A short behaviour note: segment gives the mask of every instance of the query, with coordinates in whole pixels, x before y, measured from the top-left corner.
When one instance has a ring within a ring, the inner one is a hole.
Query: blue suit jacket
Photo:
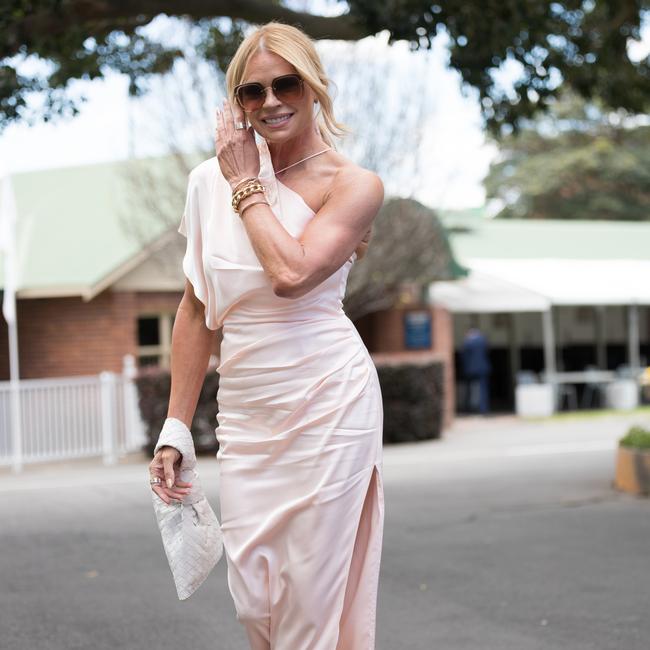
[[[462,345],[461,357],[463,374],[468,378],[481,376],[489,374],[491,370],[491,365],[489,360],[487,340],[484,335],[479,333],[466,336]]]

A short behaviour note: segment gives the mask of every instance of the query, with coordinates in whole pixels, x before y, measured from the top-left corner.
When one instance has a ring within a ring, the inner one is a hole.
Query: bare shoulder
[[[328,192],[327,200],[337,196],[353,197],[378,209],[384,201],[384,186],[382,180],[376,173],[346,160],[338,169],[333,179]]]

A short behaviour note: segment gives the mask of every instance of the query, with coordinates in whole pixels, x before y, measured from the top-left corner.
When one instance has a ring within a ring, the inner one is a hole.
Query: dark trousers
[[[468,378],[467,383],[468,392],[467,399],[470,412],[478,412],[486,415],[489,411],[489,375],[485,374]]]

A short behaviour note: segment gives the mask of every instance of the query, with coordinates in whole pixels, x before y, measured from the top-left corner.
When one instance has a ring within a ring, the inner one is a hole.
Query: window
[[[138,318],[137,327],[138,347],[137,354],[139,367],[148,366],[158,366],[164,368],[170,368],[171,348],[171,337],[176,313],[141,314]]]

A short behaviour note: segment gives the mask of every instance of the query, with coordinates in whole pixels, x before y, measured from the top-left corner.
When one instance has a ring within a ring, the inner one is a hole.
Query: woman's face
[[[279,100],[270,87],[273,79],[281,75],[298,73],[295,67],[278,55],[264,51],[258,51],[249,60],[241,83],[260,82],[267,90],[264,104],[258,110],[246,113],[247,118],[257,133],[268,141],[275,142],[283,142],[299,136],[307,129],[313,129],[313,108],[315,95],[307,83],[303,82],[304,89],[302,97],[294,102],[288,103]],[[269,118],[283,116],[291,114],[288,120],[275,125],[264,122]]]

